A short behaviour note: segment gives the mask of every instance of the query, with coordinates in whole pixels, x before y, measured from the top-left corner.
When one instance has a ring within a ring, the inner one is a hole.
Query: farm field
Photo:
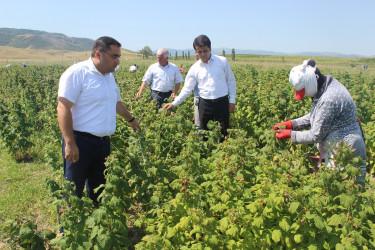
[[[290,248],[295,249],[351,248],[375,249],[375,184],[370,177],[374,171],[375,145],[375,60],[370,58],[314,58],[323,74],[331,74],[349,89],[356,106],[366,137],[368,174],[364,188],[355,183],[357,159],[351,159],[352,152],[343,146],[337,155],[336,164],[343,167],[344,171],[334,171],[323,168],[316,171],[308,155],[318,154],[313,145],[296,145],[276,140],[271,128],[275,123],[299,117],[309,112],[311,101],[306,98],[302,101],[293,100],[294,92],[288,81],[289,69],[308,58],[296,57],[236,55],[237,61],[231,63],[237,83],[236,112],[230,116],[230,137],[222,143],[218,143],[220,135],[216,124],[212,124],[208,142],[202,142],[196,133],[193,118],[193,99],[192,95],[179,106],[168,112],[160,110],[148,98],[150,90],[146,91],[141,100],[135,98],[145,71],[155,59],[144,60],[135,58],[123,61],[119,72],[115,74],[124,102],[141,123],[142,131],[134,133],[122,118],[118,118],[116,132],[111,138],[111,156],[108,161],[107,182],[100,206],[96,207],[87,199],[78,199],[72,195],[73,187],[62,180],[61,138],[56,114],[58,79],[68,65],[44,65],[43,59],[25,68],[15,65],[10,68],[0,67],[0,139],[3,149],[0,153],[2,160],[0,185],[6,189],[0,191],[0,203],[11,205],[2,207],[0,215],[0,231],[3,244],[28,248],[94,248],[103,249],[131,247],[138,249],[254,249]],[[194,61],[169,58],[171,62],[188,69]],[[60,207],[64,212],[61,217],[61,224],[64,228],[64,236],[57,234],[58,228],[57,218]],[[134,75],[127,70],[135,62],[140,70]],[[30,204],[16,196],[17,192],[22,193]],[[31,185],[22,189],[22,179]],[[360,70],[363,64],[369,65],[369,70]],[[28,169],[20,172],[20,166]]]

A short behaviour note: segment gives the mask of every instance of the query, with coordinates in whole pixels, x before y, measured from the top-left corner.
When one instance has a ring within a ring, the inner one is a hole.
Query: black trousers
[[[88,196],[95,202],[99,201],[97,199],[102,191],[102,189],[95,194],[94,189],[105,183],[105,179],[104,175],[106,158],[110,155],[110,140],[109,136],[100,138],[83,132],[74,131],[74,135],[79,151],[79,160],[75,163],[69,161],[65,159],[65,142],[63,138],[62,151],[64,163],[64,176],[66,180],[74,182],[76,186],[76,195],[81,198],[82,196],[85,183]]]
[[[229,103],[228,96],[224,96],[213,100],[209,100],[201,98],[200,97],[198,106],[199,114],[199,121],[200,123],[199,130],[207,130],[207,125],[209,121],[218,121],[221,127],[221,134],[225,136],[228,135],[227,130],[229,127]]]

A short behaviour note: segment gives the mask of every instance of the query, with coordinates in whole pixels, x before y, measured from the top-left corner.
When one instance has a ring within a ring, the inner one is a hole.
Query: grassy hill
[[[8,46],[18,48],[43,49],[65,50],[74,51],[86,51],[91,49],[94,40],[86,38],[79,38],[69,37],[63,34],[57,33],[52,33],[41,31],[22,29],[4,28],[0,28],[0,46]]]

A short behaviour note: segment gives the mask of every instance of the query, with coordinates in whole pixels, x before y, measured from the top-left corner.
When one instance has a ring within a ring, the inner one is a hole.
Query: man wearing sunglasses
[[[110,135],[114,133],[116,129],[116,113],[120,115],[126,119],[134,131],[140,130],[140,126],[138,122],[130,113],[121,100],[120,92],[113,74],[121,59],[121,43],[110,37],[101,37],[95,41],[92,51],[91,56],[88,60],[75,64],[66,70],[62,75],[59,83],[57,112],[59,125],[62,135],[62,151],[64,163],[64,176],[67,180],[75,182],[76,188],[76,195],[81,198],[85,184],[88,195],[94,202],[98,202],[97,199],[101,191],[95,193],[94,189],[105,183],[104,173],[105,167],[105,162],[110,153]]]

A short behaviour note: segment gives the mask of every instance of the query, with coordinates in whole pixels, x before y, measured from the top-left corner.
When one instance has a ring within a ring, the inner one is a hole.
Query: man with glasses
[[[225,138],[227,134],[227,130],[229,126],[229,113],[233,113],[235,110],[236,83],[235,78],[228,61],[225,57],[212,55],[211,52],[211,43],[209,38],[203,34],[194,39],[193,44],[198,60],[189,70],[186,77],[184,86],[180,93],[173,102],[165,105],[162,109],[167,110],[182,103],[190,94],[194,89],[195,96],[199,96],[198,110],[199,112],[199,130],[207,130],[207,125],[210,120],[219,122],[221,127],[221,132]]]
[[[82,197],[83,190],[86,183],[86,189],[89,196],[94,202],[98,202],[97,199],[101,191],[95,193],[94,189],[105,183],[104,173],[105,167],[105,162],[110,153],[110,135],[114,133],[116,128],[116,113],[120,115],[126,119],[134,131],[140,130],[140,126],[138,122],[130,113],[121,100],[120,92],[115,80],[113,73],[120,62],[121,56],[121,43],[110,37],[101,37],[95,41],[92,51],[91,56],[88,60],[75,64],[66,70],[62,75],[59,83],[57,112],[59,125],[62,135],[62,150],[64,165],[64,177],[68,180],[74,182],[76,187],[76,196]]]
[[[161,107],[162,103],[166,102],[165,100],[171,96],[174,98],[177,94],[177,92],[180,88],[180,84],[183,80],[182,76],[179,69],[175,64],[168,62],[169,53],[167,49],[161,47],[157,52],[157,58],[158,62],[151,65],[146,72],[142,80],[142,83],[140,89],[136,95],[137,98],[140,99],[143,92],[146,90],[147,86],[151,84],[151,98],[159,102],[159,107]]]

